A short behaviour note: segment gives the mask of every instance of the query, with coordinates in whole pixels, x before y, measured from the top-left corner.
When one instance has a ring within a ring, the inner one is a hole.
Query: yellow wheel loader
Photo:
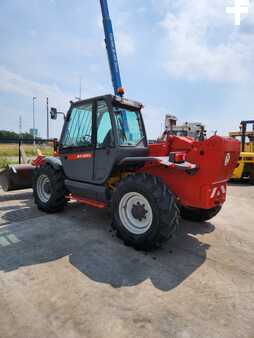
[[[237,166],[233,172],[232,179],[245,180],[249,180],[250,183],[254,185],[254,120],[247,121],[242,121],[240,125],[240,132],[232,132],[228,135],[233,138],[241,138],[241,151],[239,159]],[[247,128],[248,124],[252,126],[252,130],[248,131]],[[248,140],[246,143],[246,138]]]

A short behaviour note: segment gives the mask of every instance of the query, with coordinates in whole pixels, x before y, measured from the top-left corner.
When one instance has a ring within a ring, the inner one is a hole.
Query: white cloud
[[[112,22],[114,34],[116,42],[117,52],[119,49],[119,53],[121,57],[126,57],[133,55],[135,52],[135,43],[134,38],[130,33],[126,31],[126,27],[128,27],[130,20],[130,14],[127,12],[123,12],[122,10],[118,10],[116,18],[113,14],[112,17],[114,21]],[[98,15],[96,19],[96,23],[98,28],[99,28],[101,34],[104,34],[103,27],[102,19],[101,15]],[[100,45],[104,48],[105,48],[105,44],[101,42]],[[105,35],[101,35],[102,38]]]
[[[38,96],[39,97],[50,97],[52,102],[63,108],[68,104],[68,99],[71,97],[65,93],[55,84],[51,85],[44,84],[28,79],[26,79],[20,75],[14,72],[10,71],[4,67],[0,66],[0,92],[12,93],[28,97]]]
[[[36,104],[36,126],[39,130],[39,135],[46,137],[45,114],[45,103],[46,97],[49,97],[50,105],[56,106],[60,110],[66,112],[69,106],[69,100],[71,96],[64,92],[55,84],[51,85],[40,83],[24,77],[1,66],[0,67],[0,93],[16,94],[16,100],[7,106],[1,106],[1,112],[8,115],[8,119],[1,123],[1,128],[9,129],[9,126],[17,130],[18,126],[18,116],[21,115],[23,119],[23,130],[27,131],[31,126],[31,110],[27,111],[18,104],[23,101],[19,99],[19,96],[27,97],[31,104],[33,96],[37,97]],[[51,136],[59,136],[62,126],[63,121],[60,119],[56,122],[51,124],[50,130]]]
[[[166,108],[155,106],[149,105],[145,105],[144,109],[142,112],[144,123],[146,127],[147,137],[150,139],[157,139],[163,133],[164,129],[164,125],[165,117],[166,113],[170,113],[169,112]]]
[[[46,97],[49,97],[50,106],[55,106],[60,111],[66,112],[69,107],[69,101],[74,98],[75,95],[62,91],[56,84],[44,84],[24,77],[10,70],[3,66],[0,66],[0,93],[14,94],[16,98],[15,102],[11,102],[8,106],[1,106],[1,112],[8,114],[8,120],[4,121],[6,123],[1,123],[1,128],[5,125],[7,130],[9,125],[17,125],[18,117],[21,113],[24,123],[24,125],[28,130],[31,126],[31,119],[29,113],[24,111],[25,109],[19,106],[20,99],[19,96],[27,98],[27,102],[31,104],[33,96],[37,97],[36,103],[37,127],[39,127],[40,135],[45,135],[45,129],[42,124],[45,124],[44,114],[45,110],[45,103]],[[106,89],[100,84],[89,86],[88,89],[84,78],[83,81],[83,96],[88,97],[92,97],[100,94],[105,93]],[[57,122],[52,123],[52,127],[51,136],[59,136],[62,126],[62,120],[60,117]],[[77,84],[78,82],[78,76],[77,78]]]
[[[120,57],[126,57],[133,56],[135,52],[135,45],[134,40],[131,35],[125,32],[120,31],[115,34],[115,40],[117,52],[118,53]],[[100,45],[101,49],[104,49],[105,51],[105,42],[101,40]]]
[[[123,56],[130,56],[134,54],[135,52],[135,48],[134,41],[130,34],[129,34],[125,32],[119,32],[116,36],[117,39],[116,40],[117,46],[119,49],[120,54]]]
[[[254,20],[254,6],[250,7],[249,15],[242,18],[242,24],[240,28],[236,28],[234,24],[234,18],[225,14],[225,8],[228,2],[219,0],[199,0],[195,1],[183,0],[176,0],[173,10],[169,1],[164,0],[161,7],[164,11],[164,17],[160,24],[166,32],[166,37],[164,43],[164,54],[167,56],[163,62],[165,68],[170,75],[179,78],[183,78],[191,80],[200,80],[204,79],[212,81],[239,81],[251,79],[253,70],[254,42],[254,31],[244,29]]]

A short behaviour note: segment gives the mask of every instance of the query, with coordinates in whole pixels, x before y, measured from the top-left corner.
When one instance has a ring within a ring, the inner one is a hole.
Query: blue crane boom
[[[105,36],[105,41],[108,58],[110,69],[115,95],[122,96],[123,96],[124,92],[124,90],[122,86],[120,70],[118,60],[115,42],[113,29],[111,20],[110,18],[108,5],[107,0],[100,0],[101,9],[102,13],[103,20],[103,24]]]

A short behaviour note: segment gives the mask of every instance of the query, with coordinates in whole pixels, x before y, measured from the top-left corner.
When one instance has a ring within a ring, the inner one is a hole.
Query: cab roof
[[[134,108],[139,109],[143,108],[143,104],[139,102],[127,99],[128,98],[112,95],[113,94],[108,94],[106,95],[98,96],[90,98],[88,98],[84,100],[74,101],[70,101],[71,105],[74,106],[79,106],[90,102],[95,101],[102,99],[106,100],[104,101],[109,101],[114,102],[119,104],[128,106]]]

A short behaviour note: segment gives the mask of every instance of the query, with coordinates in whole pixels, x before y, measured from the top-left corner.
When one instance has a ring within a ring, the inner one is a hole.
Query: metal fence
[[[15,144],[33,144],[35,142],[37,144],[43,144],[47,143],[52,142],[55,140],[53,139],[47,139],[35,138],[35,140],[32,138],[28,139],[18,138],[1,138],[0,136],[0,143],[6,144],[10,143]]]

